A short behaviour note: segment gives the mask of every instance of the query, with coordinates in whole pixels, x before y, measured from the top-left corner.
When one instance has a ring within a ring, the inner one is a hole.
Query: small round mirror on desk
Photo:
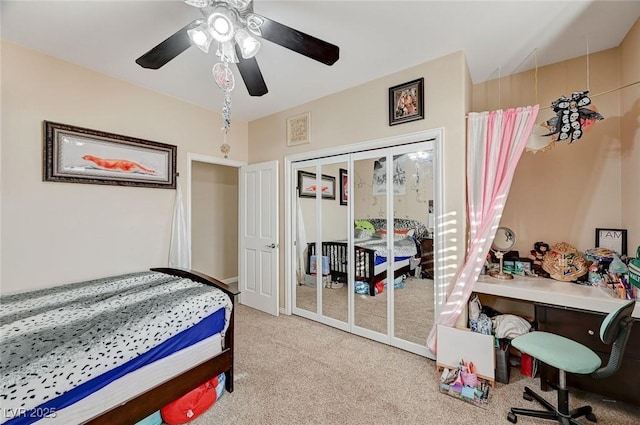
[[[505,227],[498,227],[491,248],[499,262],[499,267],[498,271],[493,271],[489,272],[489,275],[495,278],[504,280],[513,279],[512,275],[503,271],[503,260],[504,254],[510,251],[513,247],[515,245],[516,239],[515,233],[510,229]]]

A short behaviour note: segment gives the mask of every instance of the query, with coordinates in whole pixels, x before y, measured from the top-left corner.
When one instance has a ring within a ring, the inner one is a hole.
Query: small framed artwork
[[[340,198],[340,205],[348,205],[348,173],[346,169],[339,168]]]
[[[627,255],[627,229],[596,228],[595,237],[595,247],[607,248],[621,255]]]
[[[287,118],[287,146],[295,146],[310,143],[310,112],[304,113]]]
[[[177,146],[79,127],[46,121],[44,120],[43,181],[130,186],[176,189],[176,160]]]
[[[415,80],[389,88],[389,126],[417,120],[424,119],[424,78],[420,78]]]
[[[298,191],[299,197],[315,198],[317,191],[317,183],[316,174],[298,170]],[[335,185],[336,186],[335,177],[322,174],[320,188],[323,199],[335,199],[336,195]]]

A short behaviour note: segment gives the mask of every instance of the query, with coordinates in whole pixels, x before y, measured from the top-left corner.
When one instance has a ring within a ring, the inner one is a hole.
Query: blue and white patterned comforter
[[[215,288],[183,278],[156,272],[142,272],[61,286],[32,292],[2,296],[0,316],[1,357],[0,376],[0,404],[17,409],[31,409],[89,380],[121,365],[192,326],[221,308],[225,308],[225,323],[223,333],[227,329],[232,307],[231,301],[225,293]]]
[[[394,238],[393,246],[395,258],[397,259],[402,258],[413,257],[417,255],[417,249],[415,241],[412,237],[406,236]],[[388,257],[387,242],[386,236],[380,237],[377,235],[373,237],[354,239],[354,245],[375,250],[377,256],[384,257],[384,258]]]

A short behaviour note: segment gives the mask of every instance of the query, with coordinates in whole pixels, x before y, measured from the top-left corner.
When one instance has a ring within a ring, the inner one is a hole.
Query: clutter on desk
[[[588,273],[588,268],[590,264],[579,251],[575,247],[568,243],[564,242],[560,242],[551,246],[549,252],[543,256],[542,267],[553,279],[568,282],[574,282]]]
[[[503,272],[513,275],[522,276],[538,276],[539,274],[534,271],[534,264],[532,259],[528,257],[520,257],[518,250],[513,250],[503,254]],[[490,251],[488,254],[483,268],[480,274],[491,274],[499,271],[499,260],[494,252]]]
[[[611,296],[615,298],[626,299],[637,299],[640,286],[640,245],[636,254],[638,258],[632,259],[626,257],[622,257],[616,252],[610,249],[601,247],[593,248],[585,251],[585,255],[591,262],[588,273],[588,284],[598,287]]]
[[[490,394],[490,385],[488,381],[478,376],[473,362],[466,362],[462,359],[456,368],[444,368],[441,373],[439,388],[440,392],[482,408],[487,408]]]

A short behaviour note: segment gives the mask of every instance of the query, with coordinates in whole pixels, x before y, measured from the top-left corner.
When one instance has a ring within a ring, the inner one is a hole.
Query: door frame
[[[200,162],[215,165],[219,165],[237,168],[239,172],[241,167],[248,165],[244,162],[236,161],[223,158],[213,157],[195,153],[187,152],[187,158],[186,179],[187,183],[186,196],[187,200],[186,213],[186,223],[190,244],[192,240],[192,162]],[[231,283],[237,280],[237,275],[236,278],[227,279],[224,283]],[[189,256],[192,257],[192,246],[189,246]]]
[[[364,150],[391,147],[434,139],[434,146],[435,160],[440,174],[434,187],[436,199],[444,199],[442,176],[443,168],[443,159],[442,144],[444,140],[444,127],[433,129],[345,145],[314,151],[284,156],[284,208],[285,218],[284,239],[285,243],[284,262],[285,295],[284,306],[280,308],[283,314],[292,315],[292,301],[295,278],[295,272],[292,261],[296,259],[295,246],[292,242],[294,233],[292,211],[293,202],[292,195],[296,177],[292,173],[292,162],[351,153]],[[434,243],[434,262],[438,262],[441,239],[437,234]],[[434,204],[435,217],[442,217],[444,209],[443,202]],[[434,286],[441,289],[442,273],[436,270],[434,278]],[[440,303],[446,295],[434,294],[436,302],[435,317],[439,312]]]

